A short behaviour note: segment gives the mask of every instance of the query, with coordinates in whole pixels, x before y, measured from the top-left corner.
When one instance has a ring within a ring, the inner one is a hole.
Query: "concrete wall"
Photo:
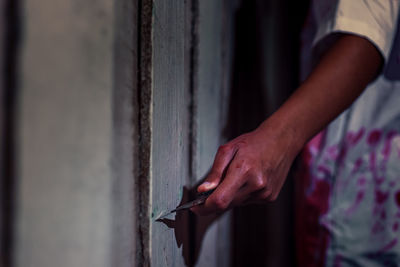
[[[131,29],[134,19],[134,1],[115,1],[99,0],[93,1],[27,0],[22,3],[23,31],[19,63],[20,93],[18,98],[17,203],[14,257],[15,266],[130,266],[135,259],[134,246],[134,212],[132,203],[134,198],[133,123],[133,87],[135,75],[133,67],[134,33]]]

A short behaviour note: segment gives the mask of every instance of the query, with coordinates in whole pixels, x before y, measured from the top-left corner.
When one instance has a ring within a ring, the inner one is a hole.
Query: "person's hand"
[[[292,163],[299,151],[301,146],[296,143],[294,133],[287,130],[277,130],[279,129],[267,121],[255,130],[251,132],[238,137],[219,148],[212,167],[204,182],[197,188],[198,192],[203,192],[216,188],[203,205],[193,207],[191,210],[197,214],[202,215],[224,211],[234,206],[260,202],[274,201],[277,197],[283,185]]]
[[[197,188],[200,193],[217,187],[203,205],[191,209],[198,214],[206,214],[223,211],[233,206],[258,201],[271,201],[276,199],[285,180],[293,160],[303,145],[326,126],[353,103],[371,81],[379,74],[383,62],[383,58],[377,48],[368,39],[350,34],[343,34],[334,42],[308,77],[281,107],[253,132],[240,136],[220,148],[217,154],[210,173],[203,184]]]

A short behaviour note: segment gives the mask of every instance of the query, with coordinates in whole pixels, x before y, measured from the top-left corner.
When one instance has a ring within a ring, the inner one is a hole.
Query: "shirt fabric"
[[[302,43],[302,75],[304,79],[311,69],[313,58],[330,45],[327,37],[334,33],[344,33],[358,35],[370,41],[382,55],[385,61],[385,66],[382,72],[366,89],[358,99],[323,131],[313,138],[306,146],[302,154],[302,165],[296,180],[297,200],[297,219],[296,226],[298,262],[300,266],[360,266],[364,267],[387,266],[400,266],[400,80],[400,43],[397,22],[400,0],[315,0],[312,4],[312,11],[305,25]]]

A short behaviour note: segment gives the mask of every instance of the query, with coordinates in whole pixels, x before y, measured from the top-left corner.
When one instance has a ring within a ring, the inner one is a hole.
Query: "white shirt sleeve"
[[[392,43],[396,30],[400,0],[314,0],[313,10],[317,25],[317,30],[313,44],[314,45],[331,33],[348,33],[357,35],[365,38],[372,42],[381,53],[386,61],[389,56]]]

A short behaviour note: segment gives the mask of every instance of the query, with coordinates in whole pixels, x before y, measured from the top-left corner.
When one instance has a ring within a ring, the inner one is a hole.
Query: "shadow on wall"
[[[165,218],[156,220],[156,221],[164,223],[168,228],[174,229],[174,233],[177,245],[180,249],[182,245],[182,254],[186,266],[195,266],[197,262],[201,249],[204,236],[210,226],[218,219],[221,214],[215,214],[207,216],[197,216],[189,210],[184,210],[176,212],[174,219]],[[197,194],[197,187],[200,183],[200,182],[191,188],[183,187],[183,196],[178,206],[188,202],[196,198]],[[204,179],[199,180],[203,181]]]

